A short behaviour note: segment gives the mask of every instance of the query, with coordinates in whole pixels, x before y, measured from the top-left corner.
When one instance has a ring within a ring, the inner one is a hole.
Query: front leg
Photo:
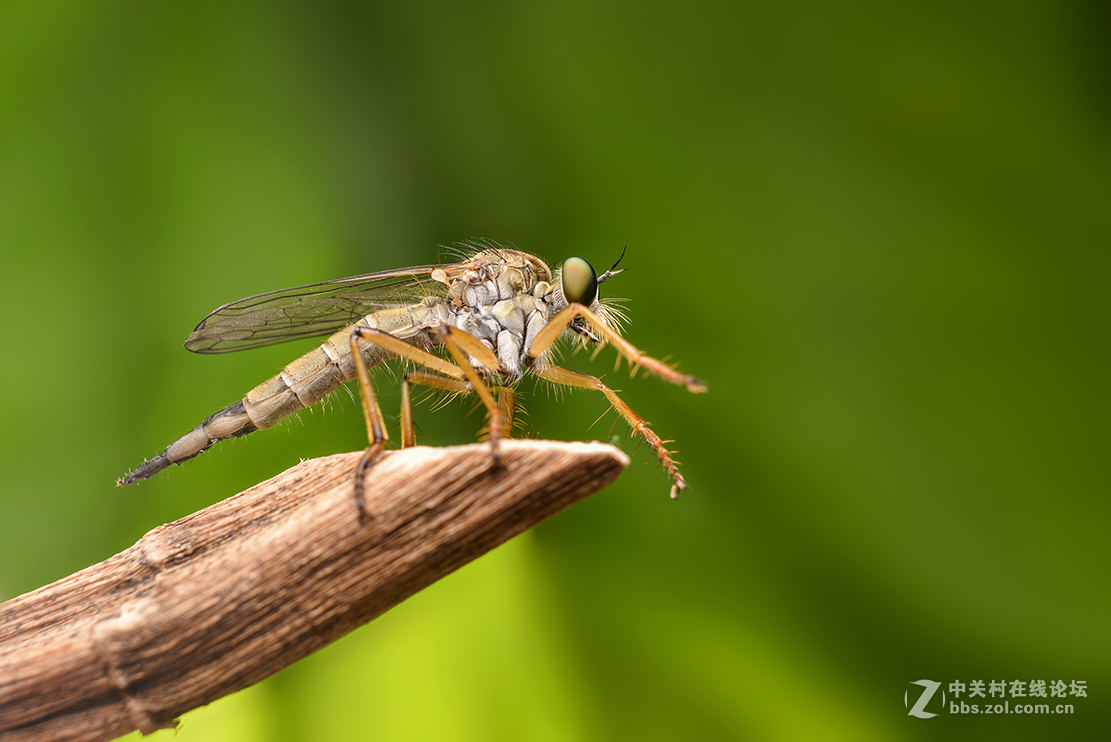
[[[574,387],[592,389],[602,392],[613,407],[628,423],[656,452],[660,460],[673,480],[670,496],[676,499],[679,491],[688,488],[685,480],[679,472],[677,464],[672,458],[663,441],[648,427],[648,423],[638,415],[606,385],[599,378],[555,366],[546,366],[536,370],[537,375],[553,383]]]
[[[566,327],[576,318],[581,317],[589,321],[592,327],[609,342],[613,343],[621,354],[628,360],[634,374],[637,367],[642,367],[672,383],[683,384],[693,393],[699,393],[707,391],[706,383],[692,376],[679,373],[675,369],[659,360],[648,356],[631,344],[587,307],[577,303],[571,303],[549,320],[545,326],[535,337],[529,349],[529,355],[533,360],[543,355]]]

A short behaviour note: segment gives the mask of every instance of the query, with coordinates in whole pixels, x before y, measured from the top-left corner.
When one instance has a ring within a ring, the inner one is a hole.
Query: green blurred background
[[[554,262],[579,254],[603,269],[628,245],[627,271],[604,288],[629,300],[629,339],[710,382],[708,395],[612,372],[612,356],[571,358],[571,367],[605,373],[663,437],[675,439],[691,490],[674,503],[649,450],[610,425],[602,398],[579,392],[560,400],[525,382],[530,433],[562,440],[616,437],[634,463],[612,487],[435,585],[371,624],[264,683],[188,715],[175,740],[444,739],[1082,739],[1111,730],[1109,547],[1108,247],[1111,242],[1111,13],[1092,2],[942,3],[452,3],[16,2],[0,5],[0,224],[4,423],[0,428],[0,600],[31,590],[126,548],[146,532],[311,457],[363,447],[362,415],[346,393],[281,428],[239,440],[131,490],[113,481],[313,344],[207,358],[185,352],[181,341],[210,309],[248,293],[437,260],[437,245],[476,236],[511,241]],[[919,680],[1086,680],[1073,716],[909,717],[902,697]],[[482,419],[458,404],[434,415],[426,403],[416,412],[426,443],[470,442]]]

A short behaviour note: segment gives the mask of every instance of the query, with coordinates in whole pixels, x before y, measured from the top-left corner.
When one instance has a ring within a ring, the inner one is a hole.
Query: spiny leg
[[[463,370],[449,362],[388,333],[374,328],[355,326],[350,337],[350,348],[354,359],[363,401],[364,413],[367,422],[369,446],[357,466],[354,491],[357,506],[361,517],[366,515],[364,494],[366,472],[381,452],[388,435],[381,410],[372,386],[366,364],[358,344],[360,339],[386,349],[408,359],[439,371],[450,377],[462,378],[465,374]],[[411,418],[410,414],[409,429],[411,436]]]
[[[486,407],[489,415],[489,438],[495,466],[501,467],[501,460],[498,444],[501,432],[501,409],[487,386],[469,361],[465,353],[479,361],[484,366],[494,372],[500,370],[500,365],[494,353],[478,339],[463,331],[447,325],[441,325],[440,333],[446,347]]]
[[[671,498],[676,498],[679,491],[687,488],[687,484],[679,472],[677,466],[662,440],[648,427],[648,423],[634,412],[618,397],[616,393],[602,382],[599,378],[555,366],[546,366],[535,370],[537,375],[549,381],[566,386],[592,389],[602,392],[610,403],[625,419],[629,424],[655,451],[674,482],[670,492]]]
[[[401,408],[402,448],[408,448],[416,445],[414,426],[412,415],[410,388],[410,373],[406,373],[402,380],[401,387]]]
[[[502,437],[508,439],[512,437],[516,406],[516,402],[514,388],[507,386],[503,386],[499,388],[498,400],[501,413],[502,422],[501,433]]]
[[[357,341],[362,337],[364,328],[356,326],[350,337],[350,345],[357,372],[368,431],[368,447],[357,467],[354,488],[355,499],[360,518],[366,515],[364,495],[364,487],[365,473],[374,459],[379,455],[388,436],[381,411],[376,398],[366,365]]]
[[[468,394],[474,391],[472,385],[468,382],[418,370],[408,371],[402,381],[402,448],[415,445],[411,407],[410,383],[426,386],[457,394]],[[511,438],[515,412],[515,393],[511,387],[503,386],[498,388],[498,404],[501,414],[501,438]]]
[[[661,361],[645,354],[626,340],[615,330],[604,322],[587,307],[581,304],[571,303],[549,320],[543,329],[536,335],[529,349],[529,356],[534,359],[539,358],[555,341],[563,330],[578,317],[588,320],[593,328],[607,340],[616,346],[621,355],[627,358],[634,373],[637,367],[642,367],[670,382],[685,385],[693,394],[707,391],[707,384],[692,376],[682,374]]]
[[[402,382],[402,448],[416,446],[411,404],[410,383],[426,386],[454,393],[468,393],[473,391],[469,383],[461,379],[456,379],[418,370],[411,370],[406,373]]]

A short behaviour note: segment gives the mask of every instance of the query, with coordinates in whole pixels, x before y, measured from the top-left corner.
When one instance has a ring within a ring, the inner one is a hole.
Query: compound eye
[[[597,276],[592,266],[585,259],[574,257],[569,259],[562,265],[561,278],[563,293],[568,303],[578,303],[588,307],[596,300],[598,293],[598,283]]]

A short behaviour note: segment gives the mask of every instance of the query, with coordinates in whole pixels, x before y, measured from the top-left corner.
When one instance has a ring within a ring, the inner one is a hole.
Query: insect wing
[[[447,276],[453,276],[468,268],[467,264],[421,266],[344,278],[259,294],[221,306],[204,318],[185,342],[185,348],[196,353],[214,354],[257,348],[294,340],[331,334],[380,309],[418,303],[431,293],[442,293],[444,286],[432,280],[429,274],[436,269],[444,270]]]

